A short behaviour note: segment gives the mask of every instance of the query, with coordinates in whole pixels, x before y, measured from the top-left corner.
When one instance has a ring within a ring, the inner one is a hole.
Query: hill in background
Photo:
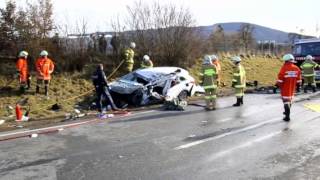
[[[278,43],[288,43],[290,42],[289,35],[298,35],[300,34],[286,32],[259,25],[254,24],[250,24],[254,26],[254,33],[253,31],[254,38],[258,41],[274,40]],[[245,22],[231,22],[229,23],[220,23],[209,26],[199,26],[198,28],[203,36],[206,37],[210,36],[211,32],[212,33],[220,24],[224,30],[226,34],[232,34],[238,32],[241,26]],[[313,38],[315,37],[309,36],[305,36],[302,38]]]

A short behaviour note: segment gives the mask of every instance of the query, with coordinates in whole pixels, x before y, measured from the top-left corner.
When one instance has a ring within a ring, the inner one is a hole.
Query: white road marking
[[[262,142],[262,141],[270,139],[275,136],[281,133],[282,133],[282,131],[278,131],[273,133],[272,133],[265,136],[260,137],[250,141],[242,144],[238,146],[231,148],[227,150],[221,151],[215,154],[211,157],[210,156],[209,161],[216,160],[214,159],[220,158],[229,154],[237,150],[245,148],[251,146],[256,143]]]
[[[227,136],[228,136],[240,133],[257,128],[273,122],[279,121],[279,118],[273,118],[273,119],[259,123],[249,126],[236,130],[232,131],[216,136],[208,138],[201,140],[196,141],[179,146],[174,148],[175,150],[179,150],[189,148],[206,142],[215,140],[223,138]]]
[[[89,122],[96,121],[96,119],[88,121],[87,121],[75,123],[68,124],[64,125],[54,126],[43,128],[42,128],[31,130],[20,131],[11,133],[3,134],[0,135],[0,138],[5,137],[17,135],[26,134],[30,134],[39,132],[44,131],[58,129],[62,129],[72,126],[76,126],[89,123]]]
[[[216,122],[220,123],[229,121],[235,119],[233,118],[226,118],[224,119],[219,120]]]

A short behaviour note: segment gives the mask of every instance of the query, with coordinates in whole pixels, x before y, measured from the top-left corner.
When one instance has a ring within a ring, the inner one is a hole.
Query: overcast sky
[[[170,3],[184,6],[185,8],[189,8],[196,20],[198,25],[210,25],[223,22],[246,22],[253,23],[285,31],[298,32],[303,28],[305,34],[316,35],[320,33],[316,33],[317,25],[320,21],[320,15],[319,11],[320,5],[320,0],[157,0],[162,3]],[[85,19],[89,24],[89,31],[103,31],[110,30],[110,22],[111,18],[126,13],[126,6],[133,4],[134,0],[52,0],[54,6],[55,18],[57,22],[63,22],[70,23],[74,25],[76,20]],[[0,7],[4,7],[5,1],[7,0],[0,0]],[[19,6],[26,0],[16,0]],[[141,0],[145,2],[150,2],[153,0]]]

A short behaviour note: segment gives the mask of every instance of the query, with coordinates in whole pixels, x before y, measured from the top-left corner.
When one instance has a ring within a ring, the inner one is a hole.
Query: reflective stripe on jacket
[[[153,66],[153,64],[151,60],[150,60],[146,62],[144,60],[141,64],[141,68],[152,68]]]
[[[233,70],[233,81],[232,79],[235,88],[245,88],[246,86],[246,75],[244,67],[240,64],[239,64],[235,66]]]
[[[314,69],[319,65],[313,61],[307,60],[299,67],[301,67],[303,76],[306,77],[310,77],[315,76],[315,72]]]
[[[47,58],[39,58],[36,62],[37,77],[38,79],[49,80],[51,79],[51,74],[53,73],[54,69],[54,65],[51,59]]]
[[[278,77],[277,83],[281,90],[281,95],[283,99],[287,99],[290,100],[293,98],[297,83],[301,83],[301,70],[295,65],[291,62],[286,62],[282,67],[279,72]]]
[[[19,71],[20,79],[19,78],[20,82],[26,82],[28,77],[28,67],[27,60],[23,58],[19,58],[16,64],[17,71]]]
[[[205,89],[213,89],[217,88],[216,83],[217,85],[217,67],[213,64],[204,64],[202,68],[202,73],[200,73],[204,76],[202,77],[203,87]]]
[[[125,61],[125,62],[130,64],[134,64],[134,52],[131,48],[127,48],[124,53]]]

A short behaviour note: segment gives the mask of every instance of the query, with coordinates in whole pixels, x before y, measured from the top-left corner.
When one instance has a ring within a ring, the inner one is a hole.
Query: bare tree
[[[238,32],[239,39],[241,47],[244,49],[245,53],[247,53],[250,47],[251,49],[255,42],[253,35],[254,26],[248,23],[244,23],[246,24],[242,24]]]
[[[34,29],[34,33],[38,35],[38,38],[44,39],[48,37],[54,28],[54,24],[52,14],[53,16],[53,6],[51,0],[38,0],[37,3],[28,3],[28,7],[27,10],[29,13],[29,19]]]
[[[226,37],[223,27],[220,25],[218,25],[214,30],[212,34],[210,35],[209,40],[210,46],[210,50],[216,52],[221,51],[225,51],[227,50]]]
[[[5,51],[9,51],[16,50],[16,45],[15,47],[16,42],[16,38],[17,40],[15,33],[16,29],[15,25],[16,21],[16,4],[15,2],[10,0],[6,3],[6,7],[2,9],[1,7],[0,12],[0,51],[5,50]]]
[[[149,54],[155,60],[157,65],[174,65],[186,67],[192,63],[200,54],[199,46],[198,44],[200,39],[194,27],[195,22],[189,10],[182,7],[178,7],[171,4],[160,4],[158,1],[150,4],[144,3],[141,1],[136,1],[132,6],[128,6],[128,15],[125,20],[127,41],[135,41],[137,45],[138,55]]]

